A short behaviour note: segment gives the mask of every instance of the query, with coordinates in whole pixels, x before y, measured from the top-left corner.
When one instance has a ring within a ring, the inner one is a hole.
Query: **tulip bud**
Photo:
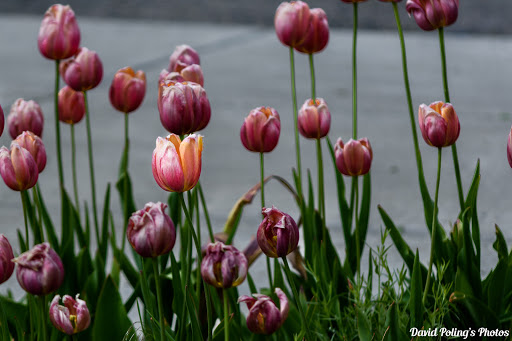
[[[415,21],[422,30],[429,31],[451,25],[456,21],[458,14],[459,0],[407,0],[406,7],[407,12],[414,17]]]
[[[512,167],[512,128],[511,126],[511,130],[508,137],[507,146],[507,156],[510,167]]]
[[[158,84],[166,83],[168,81],[173,81],[182,83],[183,82],[193,82],[198,84],[204,87],[204,77],[200,65],[192,64],[184,68],[179,72],[174,71],[170,72],[164,69],[161,72],[159,76]]]
[[[64,277],[64,270],[62,262],[60,258],[54,250],[50,248],[50,244],[46,242],[41,244],[36,245],[30,250],[22,254],[12,261],[18,264],[16,274],[18,282],[23,289],[29,293],[35,295],[46,295],[58,289],[62,284]]]
[[[283,44],[290,47],[294,47],[303,42],[306,37],[310,22],[310,10],[308,4],[302,1],[293,1],[291,2],[284,2],[280,4],[276,11],[274,20],[275,30],[278,38],[281,42]]]
[[[76,124],[82,120],[85,114],[85,103],[84,96],[82,92],[73,90],[70,86],[66,86],[59,91],[58,96],[59,120],[64,123],[71,124]]]
[[[75,91],[86,91],[94,88],[101,82],[103,74],[103,68],[102,63],[95,51],[92,51],[84,47],[80,47],[72,59],[63,62],[60,66],[60,73],[65,82]]]
[[[89,327],[91,320],[90,314],[86,302],[78,298],[80,297],[78,293],[74,299],[68,295],[63,296],[63,301],[64,305],[58,305],[61,298],[61,296],[56,294],[51,303],[49,313],[50,319],[55,328],[66,334],[71,335],[81,332]]]
[[[22,191],[33,187],[37,183],[38,177],[38,165],[29,151],[22,147],[13,140],[9,150],[5,147],[0,148],[0,174],[8,187],[16,191]]]
[[[80,39],[80,31],[73,10],[68,6],[64,6],[59,4],[55,4],[48,9],[45,14],[41,24],[38,36],[38,44],[39,50],[45,58],[57,60],[66,59],[74,55],[79,47]]]
[[[226,245],[220,242],[210,243],[207,247],[206,254],[201,263],[201,274],[204,281],[215,287],[226,289],[240,285],[246,279],[248,268],[248,261],[244,254],[231,245]]]
[[[320,8],[315,8],[310,10],[310,18],[309,27],[306,34],[305,39],[299,44],[295,46],[295,49],[300,52],[310,54],[319,52],[323,50],[326,46],[328,42],[329,38],[329,28],[328,23],[327,16],[324,10]]]
[[[143,257],[153,258],[166,254],[171,251],[174,246],[176,238],[176,234],[175,227],[171,219],[165,212],[167,205],[160,202],[155,203],[150,202],[145,205],[144,209],[134,212],[129,219],[127,230],[127,237],[134,250]]]
[[[210,104],[205,90],[199,84],[188,82],[166,81],[159,86],[158,107],[160,115],[160,119],[163,127],[171,133],[179,135],[188,134],[202,130],[208,125],[211,114]]]
[[[156,141],[156,147],[153,153],[152,162],[152,167],[153,175],[157,183],[162,189],[172,192],[184,192],[193,188],[197,183],[199,179],[201,171],[201,157],[203,145],[203,136],[195,134],[189,135],[182,142],[178,135],[174,134],[170,134],[166,138],[158,137]]]
[[[253,294],[253,297],[245,295],[241,296],[238,300],[238,303],[245,302],[249,310],[249,313],[246,320],[248,329],[252,332],[258,334],[263,334],[268,335],[273,333],[280,328],[288,317],[289,305],[286,295],[280,288],[276,288],[275,292],[279,299],[280,303],[280,308],[279,310],[269,296],[258,294]]]
[[[2,108],[0,105],[0,136],[1,138],[4,128],[4,113]]]
[[[330,129],[331,116],[325,100],[321,98],[316,98],[314,102],[310,99],[305,102],[299,111],[298,116],[298,125],[299,131],[304,138],[317,139],[325,137],[328,133]]]
[[[262,208],[262,212],[264,218],[257,231],[257,241],[262,251],[269,257],[273,258],[284,257],[296,249],[299,241],[299,233],[297,225],[291,216],[279,210],[273,206],[272,208]]]
[[[172,71],[180,72],[184,68],[189,65],[195,64],[200,65],[200,58],[197,52],[191,47],[187,45],[178,45],[170,57],[170,63],[167,71],[174,72]]]
[[[259,107],[252,110],[245,119],[240,131],[241,140],[244,147],[250,151],[263,153],[270,152],[275,148],[278,142],[280,133],[280,120],[278,112],[274,108],[268,107]]]
[[[2,234],[0,234],[0,284],[8,280],[14,271],[15,265],[12,261],[14,257],[13,253],[12,248],[7,238]]]
[[[38,103],[32,100],[26,101],[19,97],[14,103],[7,118],[7,123],[10,134],[13,140],[24,131],[30,131],[40,137],[42,137],[44,118],[41,108]]]
[[[366,138],[355,140],[350,139],[345,145],[340,137],[335,146],[335,150],[336,166],[341,173],[348,176],[355,176],[364,175],[369,172],[373,156],[371,146],[369,140]]]
[[[16,143],[23,148],[29,151],[37,165],[39,174],[43,171],[46,165],[47,160],[45,147],[42,139],[33,133],[29,131],[25,131],[16,138],[12,143]]]
[[[137,109],[143,101],[146,88],[146,80],[145,73],[139,70],[135,73],[131,67],[126,67],[117,71],[111,85],[109,95],[110,101],[114,108],[124,113],[128,113]]]
[[[421,133],[426,143],[439,148],[449,146],[454,144],[458,138],[460,131],[460,124],[453,106],[449,103],[444,103],[440,101],[432,103],[428,106],[424,104],[420,104],[418,115]]]

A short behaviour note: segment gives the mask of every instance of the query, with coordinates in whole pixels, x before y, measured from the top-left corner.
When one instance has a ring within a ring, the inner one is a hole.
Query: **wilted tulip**
[[[508,137],[507,146],[507,156],[509,164],[512,168],[512,128],[511,126],[511,130]]]
[[[295,46],[295,49],[300,52],[309,54],[321,52],[327,45],[329,38],[329,28],[328,23],[327,16],[324,10],[320,8],[315,8],[310,10],[310,18],[309,27],[306,34],[305,39],[299,44]]]
[[[166,138],[158,137],[156,141],[156,147],[153,153],[152,160],[152,167],[153,175],[157,183],[162,189],[172,192],[184,192],[193,188],[197,183],[199,179],[201,171],[201,157],[203,145],[203,136],[196,134],[189,135],[182,142],[178,135],[174,134],[170,134]]]
[[[414,17],[415,21],[422,30],[429,31],[451,25],[456,21],[458,14],[459,0],[407,0],[406,7],[407,12]]]
[[[211,114],[210,104],[205,90],[198,84],[191,82],[166,81],[159,86],[158,105],[161,123],[165,129],[174,134],[181,135],[193,133],[202,130],[208,125]]]
[[[420,104],[418,115],[420,127],[424,140],[431,146],[439,148],[449,146],[454,144],[458,138],[460,131],[460,124],[453,106],[449,103],[445,103],[441,101],[437,101],[428,106],[424,104]]]
[[[325,137],[328,133],[330,129],[331,116],[325,100],[321,98],[316,98],[314,102],[310,99],[306,100],[299,111],[298,116],[298,125],[299,131],[304,138],[317,139]]]
[[[303,42],[306,38],[310,23],[310,10],[308,4],[302,1],[293,1],[291,2],[284,2],[280,4],[276,11],[274,21],[276,34],[282,44],[291,47],[295,47]]]
[[[289,304],[285,293],[280,288],[276,288],[275,292],[280,302],[280,308],[279,310],[270,297],[260,294],[253,294],[253,297],[245,295],[241,296],[238,300],[238,303],[245,302],[249,310],[249,313],[246,320],[248,329],[252,332],[258,334],[264,334],[268,335],[273,333],[279,329],[287,319],[289,310]]]
[[[60,258],[54,250],[50,248],[49,242],[35,245],[32,249],[22,254],[13,260],[17,265],[16,275],[18,282],[23,289],[29,293],[35,295],[46,295],[58,289],[62,284],[64,277],[64,270],[62,262]]]
[[[284,257],[296,249],[299,241],[299,233],[297,225],[293,218],[289,215],[279,210],[273,206],[272,208],[262,208],[262,213],[264,218],[257,231],[257,238],[258,244],[263,252],[269,257],[273,258]]]
[[[64,295],[63,300],[64,305],[59,305],[61,297],[60,295],[56,295],[51,302],[49,313],[50,319],[55,328],[66,334],[71,335],[81,332],[89,327],[91,320],[90,314],[86,302],[80,299],[79,298],[79,294],[77,294],[74,300],[70,295]]]
[[[55,4],[48,9],[45,14],[41,24],[38,36],[38,46],[41,53],[44,57],[55,60],[66,59],[74,55],[79,47],[80,39],[80,32],[73,10],[68,6],[64,6],[59,4]]]
[[[59,91],[58,95],[59,121],[69,124],[76,124],[82,120],[85,114],[85,103],[84,96],[82,92],[73,90],[70,86],[66,86]]]
[[[29,131],[25,131],[16,138],[12,143],[16,143],[23,148],[29,151],[36,163],[38,168],[38,172],[40,173],[45,169],[47,159],[45,147],[43,142],[41,138]]]
[[[343,174],[349,176],[354,176],[365,175],[370,169],[373,156],[371,145],[368,139],[364,138],[357,140],[350,139],[345,145],[339,137],[335,146],[335,156],[337,169]]]
[[[200,59],[199,55],[193,48],[189,46],[184,44],[185,45],[180,45],[176,47],[174,51],[170,57],[170,63],[168,69],[169,73],[174,71],[179,72],[185,67],[194,64],[200,65]]]
[[[2,108],[0,105],[0,136],[1,138],[4,128],[4,113]]]
[[[14,271],[15,265],[12,261],[14,257],[13,253],[12,248],[7,238],[2,234],[0,234],[0,284],[8,280]]]
[[[259,107],[252,110],[245,119],[240,131],[241,140],[244,147],[250,151],[263,153],[270,152],[275,148],[278,142],[280,133],[280,120],[278,112],[274,108],[268,107]]]
[[[226,289],[240,285],[246,279],[248,268],[248,261],[244,254],[231,245],[226,245],[221,242],[217,242],[215,243],[210,243],[207,247],[206,254],[201,263],[201,273],[203,280],[215,287]]]
[[[175,227],[171,219],[165,212],[167,205],[160,202],[155,203],[150,202],[145,205],[144,209],[134,212],[129,219],[127,229],[127,236],[128,240],[136,252],[143,257],[148,257],[152,258],[166,254],[171,251],[174,246],[176,238],[176,234]]]
[[[124,113],[128,113],[137,109],[143,101],[146,89],[146,80],[145,73],[140,70],[135,73],[131,67],[126,67],[117,71],[112,82],[109,93],[110,101],[114,108]]]
[[[26,101],[19,97],[14,103],[7,118],[7,125],[12,139],[14,139],[24,131],[30,131],[40,137],[42,137],[44,118],[41,108],[38,103],[32,100]]]
[[[103,68],[102,63],[96,52],[90,50],[85,47],[80,47],[72,59],[63,62],[60,66],[60,73],[66,84],[76,91],[86,91],[94,88],[101,82],[103,74]]]
[[[22,191],[33,187],[37,182],[39,173],[37,164],[30,152],[13,141],[10,146],[10,150],[5,147],[0,148],[0,174],[8,187],[16,191]]]

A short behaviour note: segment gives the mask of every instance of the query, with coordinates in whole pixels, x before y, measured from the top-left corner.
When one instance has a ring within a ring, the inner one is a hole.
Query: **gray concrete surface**
[[[245,116],[255,107],[263,105],[275,107],[281,115],[282,131],[278,148],[266,157],[266,173],[280,175],[291,181],[291,168],[295,165],[292,110],[290,98],[288,50],[279,43],[273,30],[249,25],[150,22],[142,20],[98,19],[79,18],[83,45],[98,52],[104,66],[104,78],[101,84],[89,93],[99,205],[106,185],[116,181],[118,163],[123,144],[123,116],[111,107],[108,98],[108,88],[116,70],[127,65],[147,73],[148,87],[146,97],[140,109],[130,115],[131,152],[130,166],[137,206],[142,207],[146,201],[165,201],[168,195],[158,187],[151,173],[151,157],[156,137],[167,134],[160,124],[156,103],[158,73],[168,65],[168,58],[176,45],[186,43],[198,49],[205,77],[205,85],[212,107],[212,120],[204,132],[203,168],[201,178],[216,232],[221,229],[233,204],[259,177],[258,156],[244,150],[239,138],[239,130]],[[483,253],[482,266],[485,274],[497,260],[492,247],[495,223],[499,224],[510,243],[512,173],[506,158],[506,142],[512,120],[510,105],[510,57],[512,53],[512,39],[504,36],[482,35],[461,35],[447,29],[446,43],[452,102],[460,118],[461,130],[458,146],[464,188],[467,192],[476,162],[480,157],[482,178],[479,196],[479,207]],[[371,218],[367,242],[373,248],[378,247],[382,222],[376,208],[380,203],[402,229],[404,239],[414,248],[418,248],[425,263],[429,253],[429,237],[424,223],[403,83],[398,39],[395,32],[380,32],[361,30],[358,45],[359,89],[359,135],[369,137],[373,147]],[[36,42],[41,16],[22,16],[2,15],[0,19],[0,45],[5,47],[0,54],[0,103],[7,114],[12,103],[19,97],[38,100],[45,114],[44,140],[48,153],[48,164],[39,181],[46,203],[58,222],[58,201],[53,110],[53,90],[54,64],[39,54]],[[351,30],[333,29],[327,50],[315,56],[318,95],[326,99],[332,114],[331,140],[340,137],[347,141],[351,134]],[[443,98],[437,33],[407,33],[406,40],[414,107]],[[0,233],[6,234],[19,253],[14,232],[24,225],[19,195],[0,183]],[[443,169],[440,194],[440,220],[447,229],[456,218],[458,206],[450,151],[443,153]],[[324,148],[327,189],[327,222],[341,255],[344,249],[334,186],[332,166]],[[81,199],[90,201],[85,122],[77,125],[79,183]],[[254,205],[246,209],[236,240],[236,246],[243,248],[260,223],[257,197]],[[287,192],[273,184],[268,186],[266,197],[268,206],[273,204],[297,217],[297,210]],[[298,102],[302,104],[309,95],[309,73],[306,56],[296,55]],[[435,180],[436,151],[420,140],[428,184],[432,192]],[[303,161],[316,180],[314,144],[301,138]],[[62,125],[66,186],[71,192],[69,129]],[[392,246],[389,261],[395,267],[400,267],[402,263]],[[120,231],[119,206],[114,193],[112,208]],[[10,145],[10,135],[6,130],[0,138],[0,145]],[[1,290],[19,288],[13,277]],[[259,259],[255,271],[264,273],[263,262]]]

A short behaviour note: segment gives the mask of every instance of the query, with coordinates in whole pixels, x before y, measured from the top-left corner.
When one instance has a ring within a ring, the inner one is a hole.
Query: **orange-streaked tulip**
[[[273,333],[280,328],[288,317],[289,307],[288,299],[285,293],[280,288],[276,288],[275,292],[280,302],[280,308],[279,310],[270,297],[260,294],[253,294],[253,297],[245,295],[241,296],[238,300],[238,303],[245,302],[249,310],[246,322],[249,330],[254,333],[268,335]]]
[[[296,249],[299,241],[299,231],[296,223],[291,216],[281,211],[273,206],[272,208],[262,208],[262,213],[264,218],[257,231],[257,238],[258,244],[263,252],[269,257],[273,258],[284,257]]]
[[[12,139],[14,139],[24,131],[30,131],[42,138],[42,135],[44,120],[42,110],[38,103],[32,100],[26,101],[19,97],[14,103],[7,118],[7,125]]]
[[[198,182],[201,172],[201,157],[203,145],[203,136],[196,134],[189,135],[182,142],[178,135],[174,134],[170,134],[166,138],[158,137],[156,141],[156,147],[153,153],[152,162],[152,169],[154,177],[157,183],[162,189],[172,192],[184,192],[193,188]]]
[[[77,294],[74,300],[70,295],[64,295],[62,300],[64,305],[58,305],[61,299],[61,295],[56,295],[53,299],[50,306],[49,313],[50,319],[55,328],[66,334],[71,335],[81,332],[89,327],[91,320],[90,314],[86,302],[80,299],[79,298],[79,294]]]
[[[312,99],[306,100],[299,111],[298,116],[298,125],[299,131],[304,138],[319,139],[324,137],[329,133],[331,120],[330,112],[324,99],[320,98],[316,98],[314,103]]]
[[[335,146],[335,150],[336,166],[341,173],[348,176],[355,176],[364,175],[369,172],[373,156],[371,145],[368,139],[364,138],[357,140],[350,139],[345,145],[339,137]]]
[[[420,105],[418,115],[420,127],[424,140],[431,146],[439,148],[449,146],[454,144],[458,138],[460,131],[460,124],[453,106],[449,103],[445,103],[441,101],[431,103],[428,107],[425,103]]]
[[[204,87],[204,78],[202,70],[199,64],[193,64],[183,68],[180,72],[174,71],[170,72],[167,70],[162,70],[159,76],[159,80],[158,84],[161,84],[171,80],[179,82],[184,82],[184,81],[196,83]]]
[[[293,1],[291,2],[284,2],[280,4],[276,11],[274,21],[275,29],[277,36],[281,42],[283,44],[290,47],[295,47],[303,42],[306,38],[310,23],[310,10],[308,4],[302,1]]]
[[[508,137],[507,146],[507,156],[509,164],[512,168],[512,128],[511,126],[511,130]]]
[[[80,39],[80,31],[73,10],[68,6],[64,6],[59,4],[55,4],[48,9],[45,14],[41,24],[38,36],[38,44],[39,50],[44,57],[55,60],[67,59],[75,54],[79,47]]]
[[[0,174],[8,187],[16,191],[23,191],[32,188],[37,182],[39,173],[37,164],[29,151],[21,147],[17,142],[11,142],[10,150],[5,147],[0,148]]]
[[[64,61],[60,66],[60,73],[66,84],[76,91],[86,91],[94,88],[101,82],[103,75],[103,68],[102,63],[96,52],[90,50],[85,47],[80,47],[72,59]]]
[[[83,93],[80,91],[74,91],[70,86],[66,86],[60,90],[58,94],[59,120],[64,123],[71,124],[76,124],[82,120],[85,114],[85,102]]]
[[[414,17],[415,21],[422,30],[429,31],[451,25],[457,20],[458,14],[459,0],[407,0],[406,7],[407,12]]]
[[[38,172],[40,173],[45,169],[47,159],[45,147],[42,139],[33,133],[29,131],[25,131],[16,138],[12,143],[16,143],[30,152],[36,163],[38,168]]]
[[[126,67],[117,71],[112,82],[109,93],[110,101],[114,108],[124,113],[128,113],[137,109],[143,101],[146,89],[146,77],[144,72],[140,70],[135,73],[131,67]]]
[[[254,109],[253,109],[245,119],[240,131],[241,142],[248,151],[264,153],[271,152],[277,145],[280,134],[280,120],[278,112],[273,107],[259,107]]]
[[[309,54],[316,53],[320,52],[326,47],[329,40],[329,27],[328,23],[327,16],[324,10],[320,8],[314,8],[310,10],[310,18],[309,27],[306,34],[305,39],[299,44],[295,46],[295,49],[300,52]]]
[[[2,234],[0,234],[0,284],[8,280],[14,271],[15,265],[12,261],[14,257],[12,248],[7,238]]]
[[[5,121],[4,114],[2,107],[0,105],[0,136],[1,138],[4,129],[4,125]]]
[[[223,242],[209,243],[206,249],[206,254],[203,259],[201,265],[201,275],[204,281],[217,288],[221,288],[226,289],[240,285],[246,279],[248,268],[248,261],[245,255],[233,246],[231,245],[225,245]]]
[[[188,45],[184,44],[176,47],[174,51],[170,57],[170,61],[168,69],[169,73],[174,71],[179,72],[187,66],[195,64],[200,65],[200,58],[198,52]]]

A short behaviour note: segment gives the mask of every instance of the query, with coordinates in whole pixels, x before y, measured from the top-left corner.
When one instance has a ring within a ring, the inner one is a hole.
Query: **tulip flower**
[[[61,295],[56,295],[51,302],[49,313],[50,319],[55,328],[66,334],[71,335],[81,332],[89,327],[91,320],[90,314],[86,302],[80,299],[79,298],[79,294],[77,294],[74,300],[70,295],[64,295],[63,300],[64,305],[58,305],[61,299]]]
[[[32,100],[26,101],[19,97],[14,103],[7,118],[7,125],[12,139],[14,139],[24,131],[30,131],[40,137],[42,137],[44,118],[41,108],[38,103]]]
[[[64,270],[62,262],[60,258],[54,250],[50,248],[49,242],[35,245],[32,249],[22,254],[12,261],[18,264],[16,274],[18,282],[23,289],[29,293],[35,295],[46,295],[58,289],[62,284],[64,277]]]
[[[262,213],[264,218],[257,231],[257,238],[258,244],[263,252],[270,258],[284,257],[296,249],[299,241],[299,233],[297,225],[293,218],[289,215],[279,210],[273,206],[272,208],[262,208]]]
[[[166,138],[158,137],[156,141],[156,147],[153,153],[152,162],[152,167],[153,175],[157,183],[162,189],[172,192],[184,192],[193,188],[197,183],[199,179],[201,171],[201,157],[203,145],[203,136],[196,134],[189,135],[182,142],[178,135],[174,134],[170,134]]]
[[[4,113],[2,108],[0,105],[0,136],[1,138],[4,128]]]
[[[117,71],[111,85],[109,95],[110,101],[114,108],[124,113],[128,113],[137,109],[143,101],[146,89],[146,80],[145,73],[139,70],[135,73],[131,67],[126,67]]]
[[[371,145],[368,139],[364,138],[357,140],[350,139],[345,145],[339,137],[335,146],[335,150],[336,166],[341,173],[348,176],[354,176],[365,175],[370,169],[373,156]]]
[[[210,103],[205,90],[198,84],[192,82],[164,81],[159,88],[158,102],[157,102],[160,115],[160,119],[163,127],[171,133],[181,135],[193,133],[204,129],[208,124],[210,119],[211,113]]]
[[[277,36],[281,42],[283,44],[290,47],[295,47],[303,42],[306,38],[310,23],[310,10],[308,4],[302,1],[293,1],[291,2],[284,2],[280,4],[276,11],[274,21],[275,29]]]
[[[167,81],[186,82],[193,82],[198,84],[204,87],[204,78],[202,70],[200,65],[194,64],[185,67],[179,72],[174,71],[170,72],[167,70],[162,70],[159,76],[159,84],[164,83]]]
[[[304,138],[317,139],[325,137],[328,133],[330,129],[331,116],[325,100],[321,98],[316,98],[314,102],[310,99],[306,100],[299,111],[298,116],[298,125],[299,131]]]
[[[66,86],[59,91],[58,95],[59,121],[69,124],[75,124],[81,121],[85,114],[85,105],[84,96],[82,92],[73,90],[70,86]]]
[[[317,53],[323,50],[327,45],[329,38],[329,28],[328,23],[327,16],[324,10],[320,8],[315,8],[310,10],[310,20],[308,29],[304,40],[299,44],[295,46],[295,49],[300,52],[309,54],[313,53]]]
[[[407,12],[414,17],[415,21],[422,30],[429,31],[451,25],[457,20],[458,14],[459,0],[407,0],[406,7]]]
[[[240,285],[246,279],[248,268],[248,261],[244,254],[231,245],[226,245],[220,241],[215,243],[210,243],[207,247],[206,254],[201,263],[201,273],[203,280],[215,287],[226,289]]]
[[[38,36],[38,44],[39,50],[44,57],[55,60],[67,59],[75,54],[79,47],[80,39],[80,31],[73,10],[68,6],[64,6],[59,4],[55,4],[48,9],[45,14],[41,24]]]
[[[420,105],[418,115],[420,127],[424,140],[431,146],[439,148],[449,146],[454,144],[458,138],[460,131],[460,124],[453,106],[449,103],[444,104],[441,100],[428,105],[422,104]]]
[[[507,146],[507,156],[509,164],[512,168],[512,128],[511,126],[511,130],[508,137]]]
[[[10,150],[5,147],[0,148],[0,174],[8,187],[16,191],[22,191],[33,187],[37,183],[38,177],[38,165],[29,151],[22,147],[14,141],[10,145]]]
[[[143,257],[148,257],[152,258],[169,253],[175,245],[176,235],[175,227],[171,219],[165,212],[167,205],[160,202],[155,203],[150,202],[145,205],[144,209],[134,212],[128,220],[127,235],[128,240],[136,252]]]
[[[8,280],[14,271],[15,265],[12,261],[14,257],[13,253],[12,248],[7,238],[2,234],[0,234],[0,284]]]
[[[80,47],[72,59],[63,62],[60,66],[60,73],[66,84],[76,91],[86,91],[94,88],[101,82],[103,75],[103,68],[102,63],[96,52],[90,50],[85,47]]]
[[[43,142],[41,138],[33,133],[29,131],[25,131],[16,138],[12,143],[16,143],[23,148],[29,151],[36,163],[38,168],[38,172],[41,173],[44,169],[46,165],[47,160],[45,147]]]
[[[241,140],[244,147],[250,151],[263,153],[270,152],[275,148],[278,142],[280,133],[280,120],[278,112],[274,108],[268,107],[259,107],[252,110],[245,119],[240,131]]]
[[[199,55],[193,48],[189,46],[184,44],[185,45],[180,45],[176,47],[174,51],[170,57],[170,61],[168,69],[169,73],[174,71],[179,72],[187,66],[195,64],[200,65],[200,59]]]
[[[245,302],[249,310],[249,313],[246,320],[248,329],[252,332],[258,334],[263,334],[268,335],[273,333],[280,328],[288,317],[289,305],[286,295],[280,288],[276,288],[275,292],[280,302],[280,309],[278,309],[270,297],[260,294],[253,294],[253,297],[245,295],[241,296],[238,300],[238,303]]]

